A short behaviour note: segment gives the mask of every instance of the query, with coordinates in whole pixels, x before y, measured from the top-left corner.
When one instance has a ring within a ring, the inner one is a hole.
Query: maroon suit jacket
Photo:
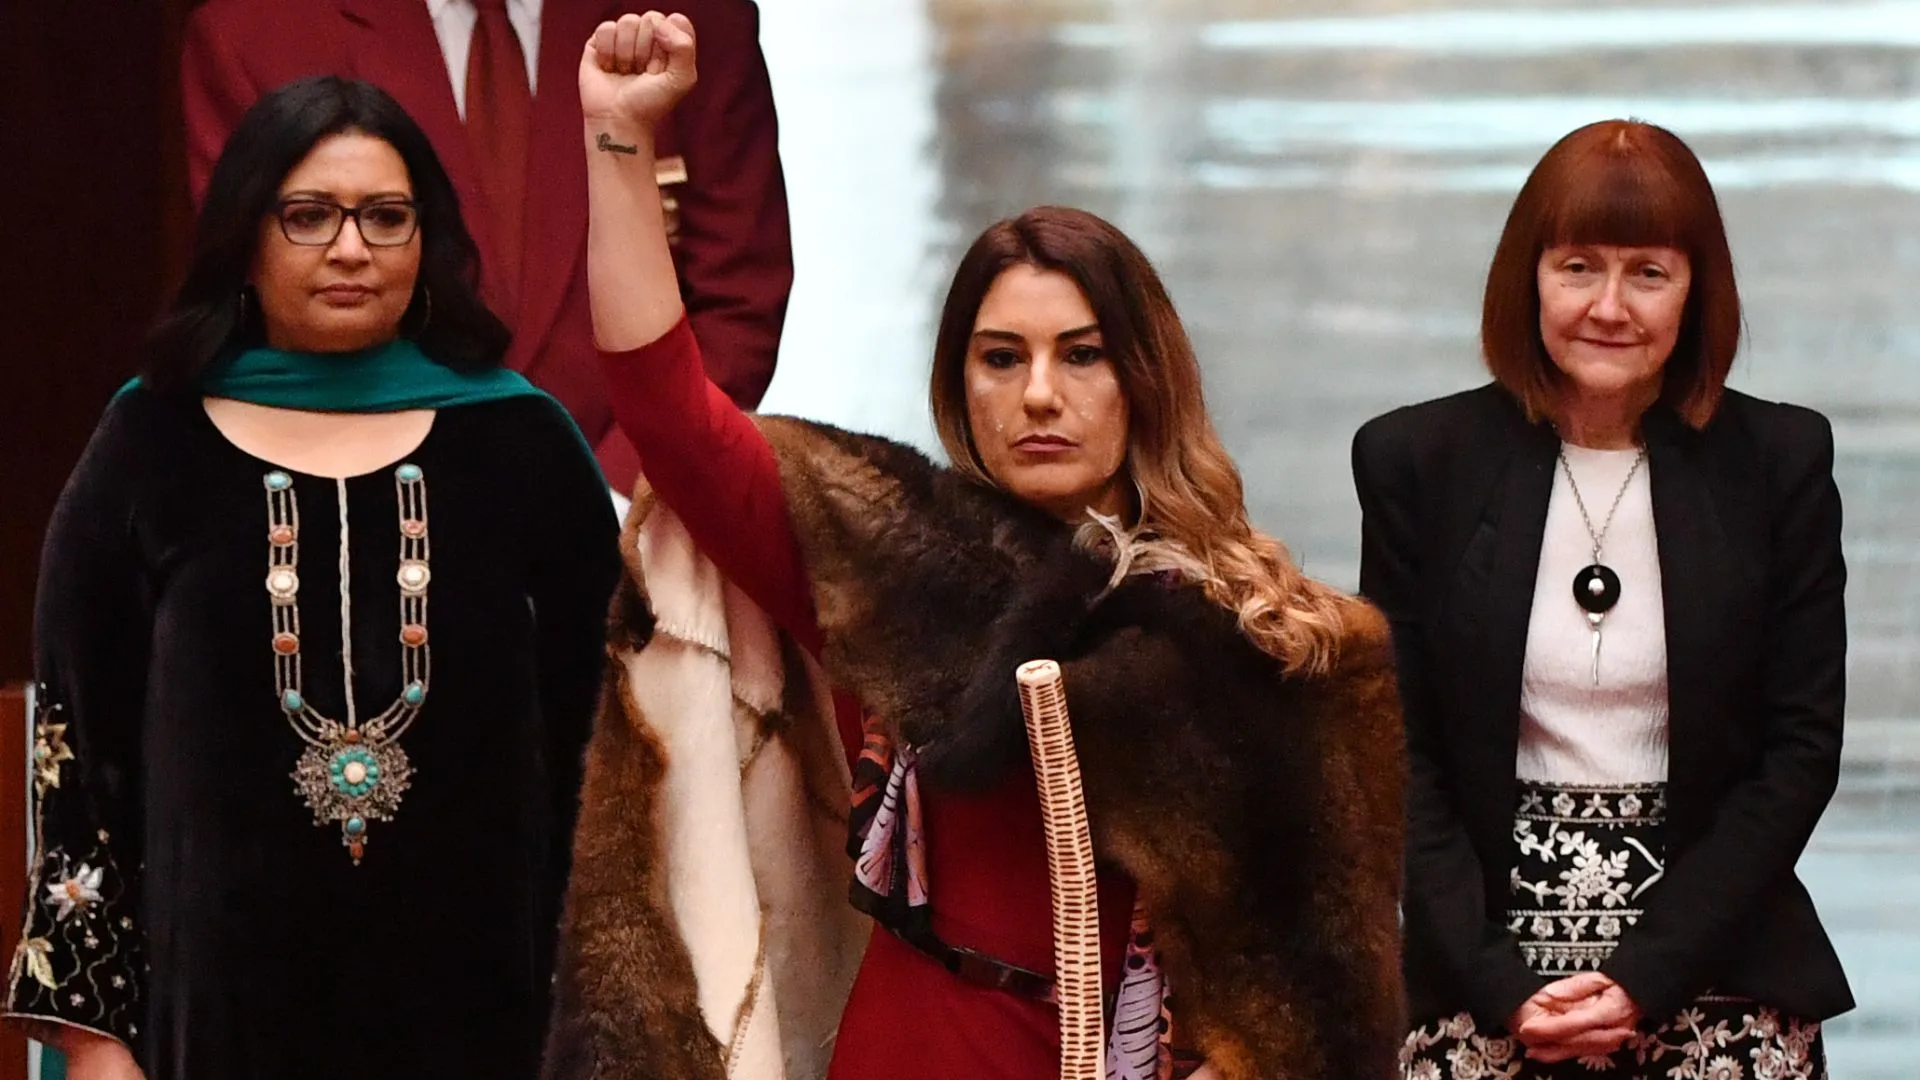
[[[587,198],[577,71],[583,45],[599,22],[646,6],[687,14],[701,42],[699,83],[658,135],[659,154],[683,156],[688,179],[663,191],[678,202],[680,224],[676,252],[683,296],[712,379],[744,408],[756,406],[772,377],[792,274],[789,224],[769,76],[758,44],[758,10],[750,0],[653,0],[637,6],[624,0],[544,0],[525,215],[521,311],[507,314],[515,332],[507,363],[558,398],[576,418],[617,490],[630,489],[638,468],[638,457],[612,420],[591,331],[586,274]],[[191,15],[183,52],[183,99],[190,180],[197,204],[226,139],[248,107],[265,93],[301,76],[329,73],[366,80],[388,91],[428,134],[456,188],[486,265],[493,242],[485,196],[425,0],[209,0]]]

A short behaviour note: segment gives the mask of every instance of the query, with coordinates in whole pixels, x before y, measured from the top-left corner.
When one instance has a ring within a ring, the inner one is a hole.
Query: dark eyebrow
[[[284,201],[298,200],[303,201],[338,201],[338,196],[333,192],[320,190],[303,189],[280,194],[280,199]],[[363,198],[362,204],[381,201],[404,200],[411,201],[412,194],[402,191],[372,192]]]
[[[975,330],[972,336],[977,339],[981,338],[1018,344],[1026,341],[1022,335],[1010,331],[995,329]],[[1064,331],[1056,336],[1056,341],[1063,342],[1099,333],[1100,329],[1097,323]]]

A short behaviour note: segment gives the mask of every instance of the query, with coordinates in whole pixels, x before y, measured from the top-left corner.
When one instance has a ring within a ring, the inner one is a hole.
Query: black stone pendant
[[[1579,570],[1573,582],[1573,594],[1577,604],[1586,611],[1593,614],[1604,614],[1616,605],[1621,595],[1621,583],[1616,573],[1604,565],[1596,563]]]

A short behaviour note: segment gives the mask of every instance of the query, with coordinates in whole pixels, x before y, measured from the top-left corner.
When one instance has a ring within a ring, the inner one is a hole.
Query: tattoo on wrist
[[[636,144],[623,144],[615,143],[609,133],[603,132],[598,135],[595,145],[597,149],[604,152],[613,152],[631,155],[637,155],[638,149]]]

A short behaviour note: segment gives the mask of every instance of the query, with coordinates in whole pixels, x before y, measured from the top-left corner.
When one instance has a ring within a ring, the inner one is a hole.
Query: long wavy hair
[[[1282,662],[1288,674],[1324,674],[1335,660],[1352,598],[1303,574],[1281,543],[1250,525],[1242,482],[1207,413],[1195,351],[1164,286],[1144,253],[1113,225],[1086,211],[1046,205],[994,224],[979,236],[960,262],[947,295],[935,343],[930,398],[937,433],[956,470],[982,484],[997,487],[971,440],[963,371],[978,309],[991,285],[1007,268],[1022,264],[1066,274],[1075,281],[1093,309],[1131,410],[1124,468],[1139,497],[1138,517],[1131,523],[1090,522],[1081,535],[1090,541],[1115,540],[1116,578],[1134,568],[1173,567],[1200,581],[1209,597],[1236,615],[1240,629],[1253,643]]]

